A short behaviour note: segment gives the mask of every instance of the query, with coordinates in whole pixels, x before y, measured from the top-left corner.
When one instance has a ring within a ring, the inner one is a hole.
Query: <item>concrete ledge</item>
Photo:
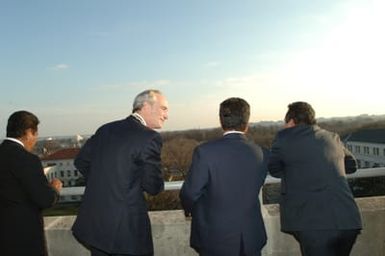
[[[156,256],[195,256],[197,255],[189,246],[190,221],[185,218],[181,210],[167,211],[150,212],[154,242]],[[352,256],[361,256],[365,255],[378,256],[385,256],[385,196],[382,197],[358,198],[356,199],[362,214],[364,228],[353,249]],[[75,240],[70,230],[76,216],[63,216],[59,217],[45,217],[45,225],[48,247],[50,256],[89,256],[90,252]],[[266,205],[263,213],[268,235],[268,242],[263,251],[263,255],[268,256],[296,256],[300,255],[298,244],[291,236],[280,232],[279,209],[278,205]]]

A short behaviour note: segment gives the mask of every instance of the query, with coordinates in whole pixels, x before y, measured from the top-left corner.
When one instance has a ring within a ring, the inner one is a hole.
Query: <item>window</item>
[[[355,146],[355,151],[356,153],[360,153],[360,146]]]
[[[60,177],[64,177],[64,171],[60,171]]]
[[[67,177],[70,177],[71,175],[71,170],[67,170]]]
[[[74,176],[78,176],[78,171],[76,170],[74,170]]]

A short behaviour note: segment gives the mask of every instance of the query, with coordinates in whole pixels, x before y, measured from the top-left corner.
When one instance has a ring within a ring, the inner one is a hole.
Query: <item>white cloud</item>
[[[71,67],[67,64],[57,64],[57,65],[50,67],[50,69],[58,71],[61,70],[65,70],[70,68]]]

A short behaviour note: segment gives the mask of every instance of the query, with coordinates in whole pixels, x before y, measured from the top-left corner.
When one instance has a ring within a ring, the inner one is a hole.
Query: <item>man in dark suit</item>
[[[59,180],[55,179],[49,184],[42,167],[40,159],[31,152],[37,140],[39,119],[33,114],[26,111],[17,111],[9,117],[7,125],[7,137],[0,146],[0,254],[6,256],[38,256],[47,255],[44,233],[43,219],[41,213],[42,209],[50,207],[57,201],[62,184]]]
[[[146,90],[135,98],[133,106],[133,114],[125,119],[106,124],[99,128],[96,132],[86,143],[75,160],[75,165],[84,176],[86,180],[86,188],[78,215],[73,227],[74,236],[89,247],[93,256],[118,255],[153,255],[153,246],[150,221],[148,216],[147,207],[143,192],[155,195],[162,191],[164,187],[160,164],[160,155],[162,143],[160,134],[154,130],[162,127],[164,122],[168,117],[168,104],[161,92],[157,90]]]
[[[356,172],[356,162],[352,154],[345,148],[338,135],[320,128],[316,123],[314,110],[307,102],[294,102],[288,106],[288,110],[285,117],[285,128],[278,133],[273,144],[268,167],[271,175],[282,179],[280,208],[281,214],[281,230],[293,235],[300,245],[303,256],[348,256],[361,228],[361,220],[359,211],[346,179],[346,173]]]
[[[262,149],[258,146],[246,140],[245,134],[247,130],[250,113],[250,108],[247,102],[239,98],[229,98],[220,104],[220,120],[224,133],[223,137],[213,141],[205,143],[197,147],[194,152],[191,167],[180,192],[181,202],[187,216],[191,213],[192,217],[190,244],[201,256],[233,256],[237,255],[248,256],[257,256],[266,243],[266,233],[260,207],[259,196],[260,189],[264,182],[267,172],[267,168]]]

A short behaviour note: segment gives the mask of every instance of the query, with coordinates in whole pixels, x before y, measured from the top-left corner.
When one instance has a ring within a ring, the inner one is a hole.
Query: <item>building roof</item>
[[[79,148],[65,148],[67,149],[62,149],[55,152],[47,156],[41,158],[42,161],[57,160],[73,159],[76,157],[80,150]]]
[[[373,143],[384,144],[385,142],[385,129],[367,129],[365,130],[361,130],[353,133],[349,136],[346,138],[348,142],[362,142]]]

